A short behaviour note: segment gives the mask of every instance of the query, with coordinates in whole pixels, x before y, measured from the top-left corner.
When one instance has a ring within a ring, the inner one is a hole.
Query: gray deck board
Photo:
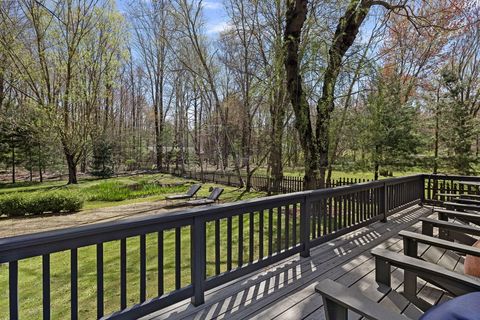
[[[144,319],[251,319],[324,319],[323,302],[320,295],[315,292],[314,287],[320,280],[328,278],[338,281],[345,285],[358,287],[370,298],[413,318],[418,318],[422,313],[402,295],[403,270],[392,268],[392,288],[379,287],[374,278],[375,263],[369,251],[377,246],[399,252],[403,250],[401,237],[396,236],[401,229],[415,231],[419,230],[420,224],[415,222],[421,216],[426,216],[431,211],[427,208],[415,207],[392,215],[387,223],[378,222],[311,249],[311,258],[302,258],[295,256],[209,291],[206,294],[206,304],[194,308],[188,301],[184,301],[145,317]],[[425,260],[438,263],[452,270],[463,270],[462,258],[443,250],[420,245],[419,252]],[[450,297],[441,291],[419,279],[418,283],[419,295],[429,303],[448,300]]]

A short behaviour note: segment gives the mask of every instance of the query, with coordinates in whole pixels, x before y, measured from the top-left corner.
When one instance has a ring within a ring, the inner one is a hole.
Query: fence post
[[[205,282],[206,268],[206,231],[205,227],[206,223],[205,220],[200,217],[194,217],[193,225],[191,227],[191,282],[193,286],[194,293],[191,299],[191,301],[194,306],[198,306],[204,303]]]
[[[380,201],[379,206],[380,204],[380,212],[383,213],[383,217],[381,220],[381,222],[387,222],[388,206],[388,194],[387,187],[386,183],[383,183],[383,190],[381,189],[380,197]]]
[[[300,241],[303,245],[303,249],[300,254],[301,257],[310,257],[310,244],[309,237],[310,225],[309,212],[309,208],[311,204],[309,200],[308,196],[305,196],[303,202],[301,206],[300,215]]]
[[[422,174],[420,177],[419,185],[420,191],[419,189],[420,195],[420,201],[421,201],[420,205],[423,206],[425,202],[425,175]]]

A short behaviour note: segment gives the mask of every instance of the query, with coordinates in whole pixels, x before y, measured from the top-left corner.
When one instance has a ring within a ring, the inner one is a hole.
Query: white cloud
[[[221,2],[212,0],[205,0],[207,1],[203,1],[202,4],[203,8],[207,10],[218,10],[223,8],[223,6]]]
[[[232,26],[228,21],[221,21],[217,23],[212,23],[208,24],[206,29],[207,34],[217,34],[221,32],[225,31],[233,27]]]

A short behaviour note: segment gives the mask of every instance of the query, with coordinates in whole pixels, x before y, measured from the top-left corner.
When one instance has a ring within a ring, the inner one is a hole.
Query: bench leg
[[[411,300],[416,297],[417,289],[417,276],[413,273],[409,271],[404,271],[404,295],[410,300]]]
[[[447,229],[443,228],[439,228],[439,238],[445,240],[451,240],[450,237],[449,231]],[[448,221],[448,215],[447,215],[443,213],[438,213],[438,216],[439,220],[446,221]]]
[[[390,287],[391,285],[391,267],[390,263],[376,256],[375,261],[375,278],[377,282],[385,285]]]
[[[430,236],[433,236],[433,225],[430,223],[423,221],[422,224],[422,234]]]
[[[323,297],[324,306],[325,310],[326,320],[347,320],[348,318],[348,309],[342,305],[338,304],[331,300],[327,298]]]

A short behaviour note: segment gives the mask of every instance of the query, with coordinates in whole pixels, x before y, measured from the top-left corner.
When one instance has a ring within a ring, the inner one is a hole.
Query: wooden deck
[[[205,304],[195,308],[187,301],[181,302],[146,317],[144,319],[307,319],[324,319],[323,303],[320,295],[313,290],[315,286],[321,279],[330,278],[348,286],[358,287],[365,295],[413,318],[418,318],[421,314],[420,310],[401,295],[403,274],[400,269],[392,269],[392,286],[395,290],[385,287],[379,287],[374,280],[374,260],[369,251],[377,246],[394,251],[402,251],[403,244],[397,233],[403,229],[417,231],[421,225],[417,221],[419,217],[431,215],[431,209],[417,206],[391,216],[387,223],[378,222],[312,249],[310,258],[300,258],[298,255],[207,292]],[[463,264],[459,257],[439,249],[424,246],[419,248],[419,252],[425,260],[438,263],[450,269],[461,268]],[[426,302],[432,304],[450,298],[442,291],[419,280],[419,296]],[[422,301],[415,304],[422,306]]]

